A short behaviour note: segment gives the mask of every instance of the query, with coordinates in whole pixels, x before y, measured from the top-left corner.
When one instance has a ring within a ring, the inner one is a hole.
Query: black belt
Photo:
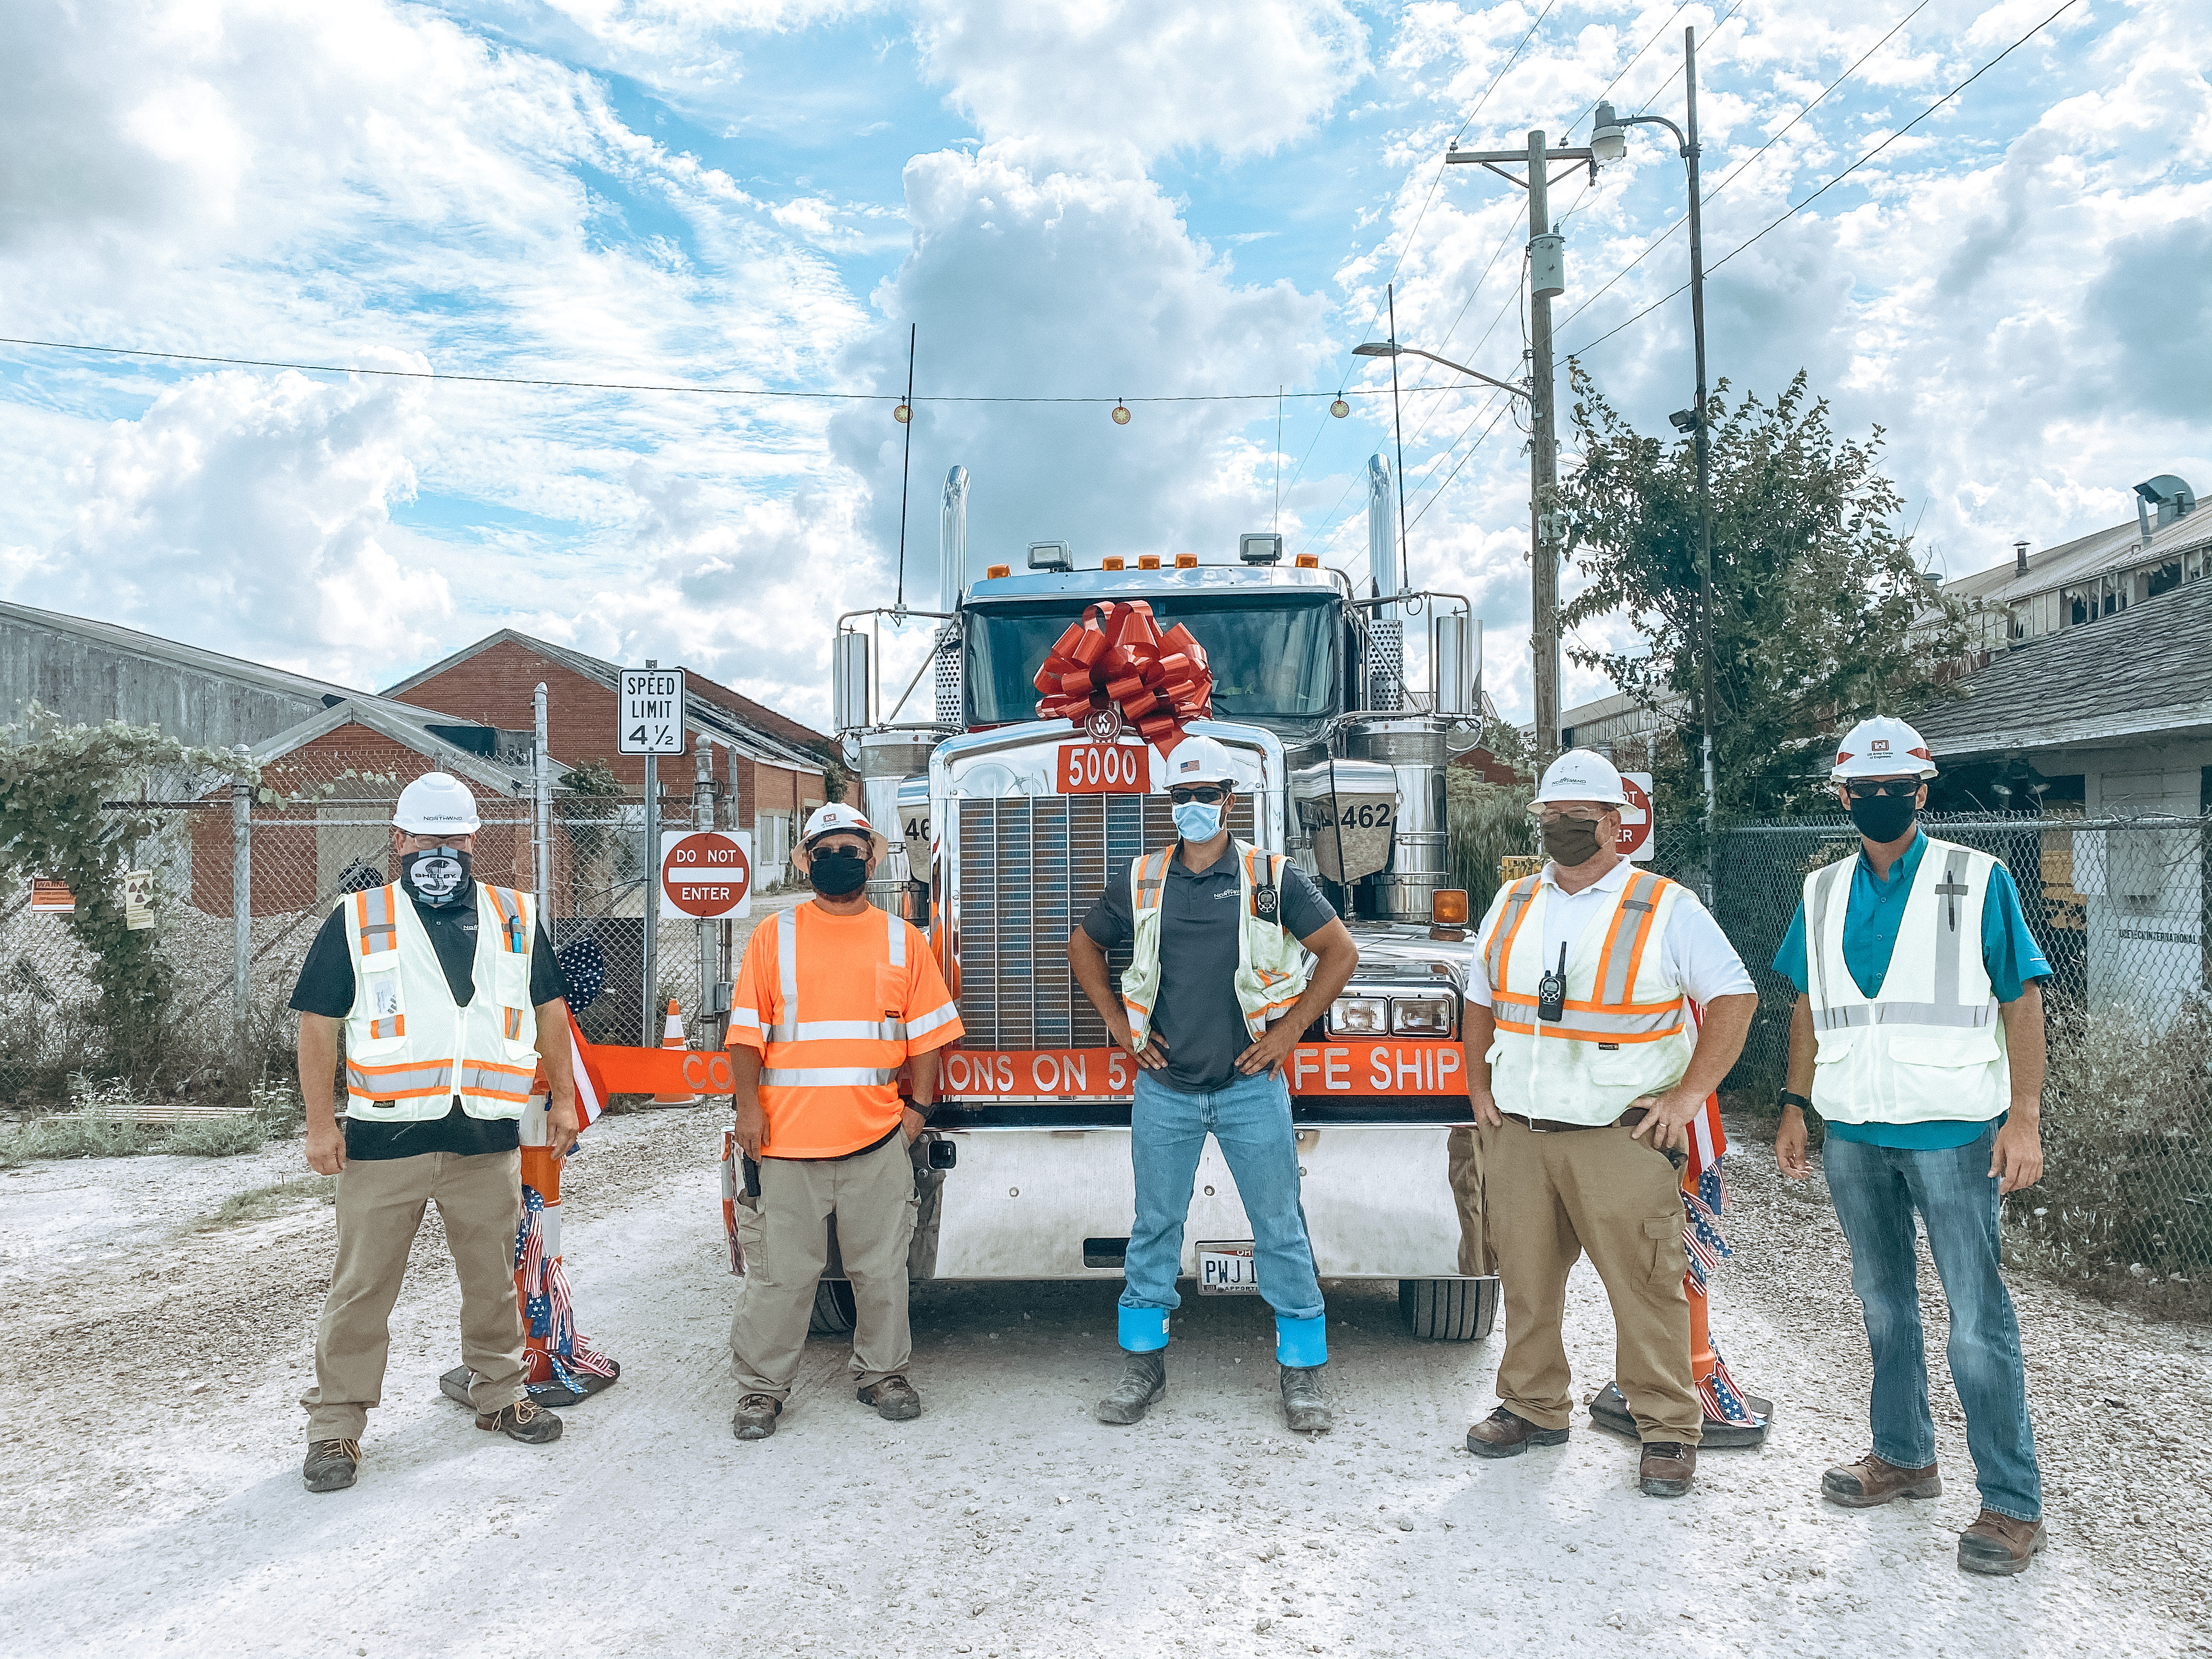
[[[1647,1115],[1648,1108],[1632,1107],[1610,1123],[1601,1124],[1582,1123],[1540,1119],[1512,1112],[1503,1112],[1502,1115],[1535,1133],[1546,1133],[1578,1132],[1601,1127],[1633,1127],[1640,1124]]]

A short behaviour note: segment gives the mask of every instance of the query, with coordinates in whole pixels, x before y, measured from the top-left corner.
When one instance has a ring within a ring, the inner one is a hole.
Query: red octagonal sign
[[[750,884],[750,861],[741,844],[730,836],[712,830],[686,835],[668,847],[662,863],[661,884],[669,904],[684,914],[705,920],[730,915],[744,903]]]
[[[1656,818],[1650,797],[1651,778],[1650,774],[1623,774],[1623,790],[1627,804],[1621,812],[1621,823],[1617,840],[1617,852],[1633,861],[1647,861],[1654,855],[1652,839]]]

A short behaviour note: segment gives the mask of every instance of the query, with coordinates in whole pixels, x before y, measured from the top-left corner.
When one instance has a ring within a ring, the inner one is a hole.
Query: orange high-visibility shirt
[[[964,1034],[956,1007],[924,936],[905,921],[872,906],[855,916],[832,916],[811,901],[762,923],[750,938],[733,996],[727,1042],[763,1051],[759,1095],[769,1121],[763,1156],[794,1158],[839,1158],[884,1139],[902,1120],[896,1079],[907,1058],[945,1046]]]

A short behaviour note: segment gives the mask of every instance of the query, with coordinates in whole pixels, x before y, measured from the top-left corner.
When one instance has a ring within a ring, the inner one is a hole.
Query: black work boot
[[[476,1419],[476,1425],[479,1430],[496,1431],[518,1442],[533,1444],[549,1443],[560,1438],[563,1431],[562,1419],[526,1397],[493,1413],[480,1413]]]
[[[349,1439],[327,1439],[310,1442],[302,1471],[306,1489],[313,1493],[348,1489],[355,1484],[361,1457],[360,1443]]]
[[[1097,1404],[1097,1416],[1102,1423],[1127,1425],[1142,1419],[1149,1407],[1164,1397],[1166,1388],[1164,1350],[1146,1352],[1125,1352],[1124,1370],[1111,1392]]]
[[[1333,1414],[1319,1388],[1322,1367],[1294,1367],[1285,1365],[1280,1370],[1279,1391],[1287,1426],[1293,1431],[1304,1433],[1326,1432],[1333,1428]]]

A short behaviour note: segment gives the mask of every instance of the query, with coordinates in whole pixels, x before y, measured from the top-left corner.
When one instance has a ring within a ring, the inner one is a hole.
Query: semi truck
[[[968,473],[953,467],[941,494],[938,609],[880,607],[841,617],[832,647],[834,723],[868,818],[891,839],[870,896],[923,929],[956,996],[965,1036],[942,1055],[936,1107],[918,1170],[921,1205],[909,1263],[915,1279],[1113,1279],[1120,1277],[1134,1208],[1128,1129],[1134,1067],[1071,974],[1066,942],[1109,881],[1124,879],[1132,857],[1174,841],[1158,748],[1119,720],[1039,719],[1039,668],[1066,629],[1100,604],[1145,600],[1160,629],[1181,625],[1202,647],[1212,677],[1211,709],[1183,727],[1226,745],[1240,768],[1231,823],[1235,836],[1286,856],[1315,879],[1349,926],[1361,952],[1355,978],[1297,1047],[1286,1068],[1312,1248],[1323,1279],[1394,1280],[1412,1337],[1466,1341],[1488,1334],[1498,1302],[1486,1249],[1461,1034],[1468,945],[1468,895],[1448,884],[1445,766],[1480,732],[1481,629],[1466,598],[1403,585],[1387,462],[1369,462],[1369,568],[1357,574],[1285,553],[1279,536],[1248,534],[1215,559],[1183,552],[1081,561],[1067,541],[1040,541],[971,581],[967,546]],[[1219,1150],[1209,1144],[1200,1166],[1185,1234],[1184,1270],[1201,1294],[1254,1291],[1251,1230]],[[935,624],[928,657],[901,698],[884,707],[880,635],[918,621]],[[833,1255],[817,1322],[836,1329],[851,1305]],[[1424,684],[1408,684],[1407,636],[1425,632]],[[908,712],[925,677],[933,705]],[[1110,959],[1117,989],[1127,947]]]

